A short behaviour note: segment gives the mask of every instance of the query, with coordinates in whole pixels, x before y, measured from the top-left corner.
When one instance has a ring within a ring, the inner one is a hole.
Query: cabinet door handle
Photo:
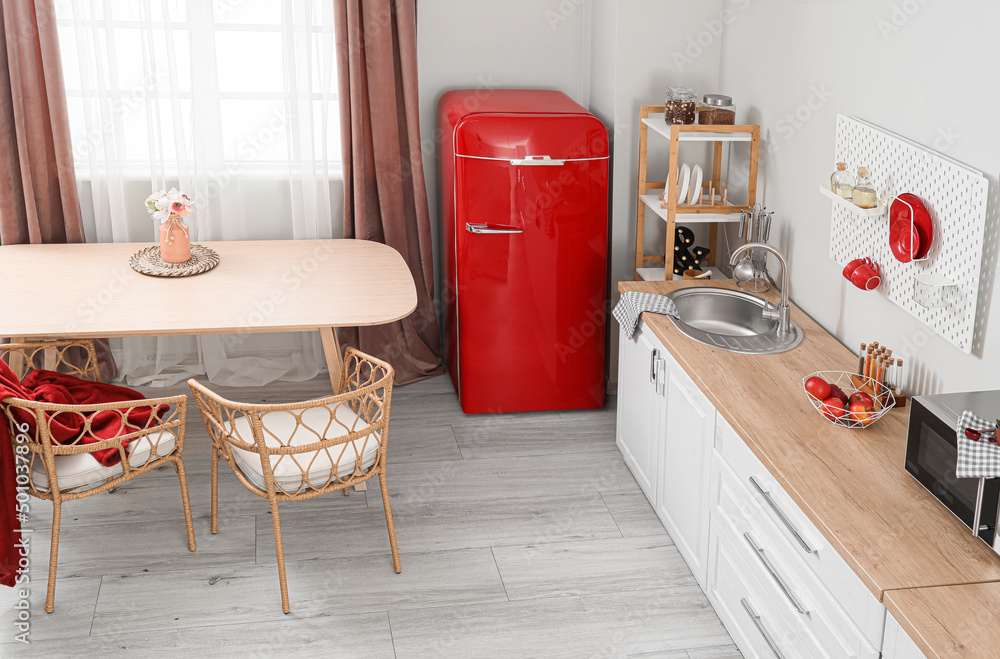
[[[807,614],[808,610],[798,601],[785,581],[777,572],[766,556],[764,550],[753,538],[749,532],[744,532],[743,536],[748,544],[756,554],[761,563],[799,614]]]
[[[665,391],[666,377],[665,369],[666,361],[663,359],[658,359],[656,365],[657,369],[656,384],[655,388],[658,395],[663,395]]]
[[[774,655],[779,659],[784,659],[784,655],[780,651],[763,624],[762,618],[756,612],[746,598],[741,598],[741,603],[748,615]]]
[[[749,479],[749,481],[765,500],[783,524],[799,544],[806,553],[814,553],[817,551],[807,543],[800,532],[795,527],[773,500],[770,495],[757,481],[752,475]]]
[[[657,367],[658,349],[654,348],[651,352],[650,371],[649,379],[651,383],[656,383],[657,375]]]

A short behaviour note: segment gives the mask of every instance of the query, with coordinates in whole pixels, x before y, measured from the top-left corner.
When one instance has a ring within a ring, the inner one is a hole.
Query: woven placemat
[[[136,271],[145,275],[161,277],[183,277],[196,275],[209,271],[218,265],[220,261],[219,254],[212,249],[199,244],[191,244],[192,257],[187,261],[180,263],[169,263],[162,260],[159,245],[155,245],[136,252],[130,259],[130,266]]]

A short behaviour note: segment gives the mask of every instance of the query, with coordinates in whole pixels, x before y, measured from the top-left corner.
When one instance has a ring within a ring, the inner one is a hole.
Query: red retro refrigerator
[[[474,413],[595,408],[604,406],[608,190],[608,140],[605,125],[566,95],[552,90],[477,90],[448,91],[438,102],[438,115],[441,144],[439,168],[443,224],[446,361],[464,412]]]

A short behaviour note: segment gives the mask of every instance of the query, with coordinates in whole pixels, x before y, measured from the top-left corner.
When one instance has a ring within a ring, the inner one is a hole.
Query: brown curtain
[[[31,243],[76,243],[85,241],[77,191],[53,0],[0,0],[0,183],[0,245]],[[117,372],[106,340],[98,340],[97,345],[103,377],[110,380]]]
[[[343,329],[340,334],[342,342],[389,361],[397,371],[397,383],[404,384],[443,373],[440,334],[434,306],[431,230],[420,146],[417,74],[415,0],[335,0],[337,31],[338,64],[345,189],[344,237],[379,241],[396,249],[407,263],[416,284],[418,302],[416,310],[406,319],[387,325]]]

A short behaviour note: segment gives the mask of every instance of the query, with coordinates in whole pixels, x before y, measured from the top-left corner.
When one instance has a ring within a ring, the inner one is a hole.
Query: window
[[[330,176],[340,177],[340,134],[332,2],[291,0],[57,0],[57,17],[75,163],[80,179],[106,170],[111,159],[117,172],[126,177],[172,179],[193,168],[214,176],[291,173],[320,164]]]

